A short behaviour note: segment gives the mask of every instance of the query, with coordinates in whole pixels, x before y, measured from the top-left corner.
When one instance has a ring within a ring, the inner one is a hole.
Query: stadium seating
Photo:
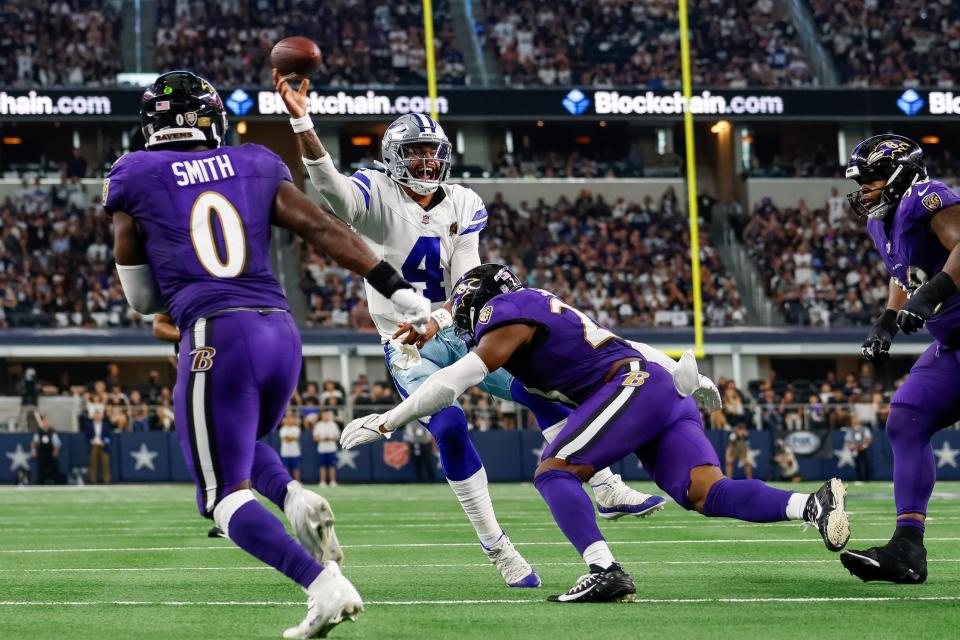
[[[157,4],[156,67],[160,69],[177,68],[195,69],[216,85],[270,85],[269,52],[273,44],[285,36],[304,35],[322,44],[323,67],[311,78],[316,85],[353,86],[423,85],[426,78],[422,10],[420,0],[404,0],[388,3],[309,0],[211,3],[192,1],[161,0]],[[442,84],[464,84],[466,67],[450,26],[448,4],[442,0],[433,4],[434,12],[438,81]]]
[[[520,3],[503,0],[484,0],[487,19],[482,31],[484,44],[496,59],[508,84],[513,86],[554,85],[678,87],[680,83],[677,5],[671,0],[655,0],[643,3],[614,0],[595,2],[530,0]],[[713,3],[702,1],[691,5],[692,38],[697,44],[693,82],[703,86],[799,86],[812,84],[809,66],[800,50],[794,25],[780,15],[773,0],[751,1],[724,2],[725,13],[710,9]]]

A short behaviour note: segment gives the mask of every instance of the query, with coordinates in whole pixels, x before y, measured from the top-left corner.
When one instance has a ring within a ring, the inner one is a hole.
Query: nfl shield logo
[[[192,127],[197,124],[197,112],[188,112],[184,114],[185,116],[186,124]]]
[[[409,449],[407,443],[391,442],[386,442],[383,448],[383,461],[389,466],[397,470],[400,470],[409,463]]]
[[[422,217],[422,224],[426,224],[425,225],[430,223],[430,218],[429,214],[423,214]]]

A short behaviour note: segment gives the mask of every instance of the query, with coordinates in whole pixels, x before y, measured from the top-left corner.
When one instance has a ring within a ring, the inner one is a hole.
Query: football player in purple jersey
[[[885,546],[843,552],[840,560],[850,572],[865,581],[877,580],[899,583],[923,583],[927,577],[926,552],[923,542],[927,509],[937,475],[931,439],[934,433],[960,420],[960,280],[960,196],[947,185],[928,178],[920,145],[900,135],[886,134],[866,138],[853,151],[845,173],[860,186],[847,197],[854,212],[867,219],[868,230],[891,277],[887,306],[862,346],[862,356],[879,366],[890,358],[890,346],[899,330],[911,335],[925,326],[934,341],[913,366],[905,383],[894,394],[886,427],[894,458],[894,496],[896,504],[896,527],[892,538]]]
[[[358,593],[338,569],[342,553],[333,528],[333,514],[327,501],[292,480],[273,449],[259,440],[278,426],[299,377],[302,359],[300,338],[284,293],[270,269],[271,226],[286,228],[363,277],[393,305],[395,312],[425,328],[431,307],[392,267],[377,258],[360,238],[333,215],[317,206],[293,185],[289,171],[277,155],[259,145],[223,146],[227,117],[219,95],[205,79],[183,70],[160,75],[143,95],[140,121],[147,149],[125,155],[113,165],[104,183],[103,205],[113,217],[115,259],[124,291],[132,307],[142,313],[166,312],[181,333],[174,401],[176,433],[197,488],[197,506],[238,546],[299,584],[308,594],[308,613],[300,624],[287,630],[283,637],[302,638],[324,635],[340,621],[355,619],[364,607]],[[255,498],[252,487],[284,511],[298,538],[289,537],[282,523]]]
[[[775,489],[758,480],[734,480],[723,476],[717,453],[705,435],[698,407],[690,392],[699,378],[693,354],[682,357],[679,364],[657,350],[624,340],[547,291],[525,288],[505,265],[485,264],[468,271],[458,282],[452,295],[454,323],[461,335],[477,348],[464,358],[434,374],[398,406],[384,414],[355,419],[343,430],[341,442],[346,449],[387,437],[394,429],[448,404],[495,368],[504,367],[531,391],[563,402],[573,409],[561,431],[544,450],[533,482],[550,508],[556,522],[590,569],[567,593],[549,597],[556,602],[603,602],[633,600],[636,589],[632,579],[616,562],[597,525],[590,500],[581,485],[596,471],[635,453],[658,486],[683,507],[711,517],[730,517],[752,522],[802,520],[817,527],[828,549],[838,552],[849,538],[849,523],[844,507],[845,489],[838,479],[829,480],[813,495]]]

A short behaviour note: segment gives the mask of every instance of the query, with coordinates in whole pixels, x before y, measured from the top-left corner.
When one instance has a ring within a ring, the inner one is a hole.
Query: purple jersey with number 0
[[[539,329],[531,345],[516,352],[504,367],[529,389],[549,398],[579,406],[601,385],[616,361],[628,358],[642,358],[641,354],[620,338],[578,310],[564,303],[554,295],[538,289],[521,289],[496,296],[479,313],[475,333],[477,343],[487,331],[509,324],[526,324],[535,326]]]
[[[916,183],[906,192],[897,209],[887,220],[868,220],[868,229],[890,274],[905,291],[911,293],[942,270],[950,252],[943,246],[931,227],[931,220],[940,211],[960,203],[960,196],[940,181],[929,180]],[[931,336],[941,343],[953,347],[960,346],[960,294],[956,294],[945,303],[925,324]]]
[[[127,154],[114,164],[104,183],[103,204],[108,213],[123,211],[134,218],[142,235],[150,265],[170,313],[179,328],[187,329],[198,319],[219,310],[234,307],[267,307],[288,310],[287,300],[270,267],[271,214],[277,189],[282,182],[292,180],[288,169],[277,155],[262,146],[248,144],[205,151],[140,151]]]

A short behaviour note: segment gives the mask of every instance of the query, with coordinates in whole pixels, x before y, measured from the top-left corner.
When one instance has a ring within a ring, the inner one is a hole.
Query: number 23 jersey
[[[575,406],[582,404],[601,385],[615,363],[626,358],[637,358],[643,360],[642,354],[625,341],[597,323],[584,313],[568,305],[552,294],[538,289],[522,289],[493,297],[479,312],[474,337],[478,343],[485,333],[499,327],[512,324],[526,324],[536,327],[537,331],[531,343],[515,352],[503,368],[520,380],[530,391],[556,401]],[[640,387],[646,374],[640,373],[632,383]]]
[[[355,197],[348,207],[349,211],[337,211],[365,240],[375,254],[390,264],[437,308],[449,298],[453,285],[463,273],[479,264],[478,237],[487,224],[487,213],[481,198],[470,189],[454,184],[442,184],[435,193],[430,207],[425,210],[403,191],[396,182],[380,171],[360,170],[350,178]],[[366,291],[371,316],[383,340],[389,339],[396,330],[399,319],[394,316],[391,303],[367,284]]]
[[[104,182],[103,203],[107,213],[121,211],[132,216],[139,227],[152,271],[172,317],[180,329],[191,327],[196,320],[219,310],[232,307],[260,307],[289,309],[284,293],[272,273],[270,263],[271,216],[276,193],[282,181],[291,181],[289,170],[278,156],[260,145],[247,144],[204,151],[139,151],[126,154],[114,164]]]

